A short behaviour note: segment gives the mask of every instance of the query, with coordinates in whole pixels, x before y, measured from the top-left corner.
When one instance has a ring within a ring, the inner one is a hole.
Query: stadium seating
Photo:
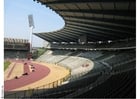
[[[93,66],[93,62],[87,59],[78,57],[71,56],[67,56],[69,54],[67,53],[66,52],[65,54],[66,50],[64,53],[63,52],[63,50],[61,53],[61,50],[56,50],[58,51],[55,50],[52,54],[52,55],[48,55],[46,54],[47,52],[39,58],[38,57],[37,61],[41,61],[53,63],[57,64],[61,66],[67,67],[67,68],[71,69],[71,78],[78,78],[78,77],[83,75],[87,73],[91,70],[92,70]],[[62,53],[66,55],[66,56],[65,56],[59,55],[53,55],[54,52],[55,53],[59,53],[59,51],[62,55]],[[89,66],[84,68],[83,65],[85,65],[88,64]],[[72,54],[72,52],[68,52],[70,53],[69,55]]]
[[[76,96],[80,98],[87,96],[85,97],[91,98],[89,97],[102,98],[113,98],[115,97],[120,98],[124,97],[127,98],[131,98],[135,97],[135,85],[136,87],[135,82],[135,70],[131,70],[131,71],[121,73],[114,75],[111,76],[107,81],[103,83],[99,86],[98,86],[91,90],[87,92],[82,95],[78,96]]]
[[[24,39],[20,39],[10,38],[4,38],[4,59],[10,58],[14,59],[12,58],[18,58],[22,59],[27,57],[27,53],[28,54],[30,49],[30,45],[28,41],[29,40]]]
[[[61,50],[54,50],[48,51],[43,55],[39,58],[36,60],[47,62],[56,63],[61,66],[64,66],[71,69],[71,76],[69,80],[69,83],[63,85],[57,88],[53,89],[46,90],[44,93],[36,94],[30,97],[55,97],[53,98],[62,97],[84,97],[84,95],[88,94],[89,95],[85,97],[91,97],[93,93],[94,97],[98,97],[103,98],[100,96],[106,97],[129,97],[129,94],[125,96],[126,93],[122,91],[126,88],[128,91],[135,86],[135,82],[134,84],[130,85],[132,81],[135,79],[134,75],[132,80],[129,76],[129,75],[133,74],[135,70],[135,50],[132,49],[128,50],[120,50],[114,51],[116,50],[108,51],[90,51],[78,50],[71,52],[73,51],[65,50],[67,51]],[[92,66],[94,62],[94,66],[93,68],[91,67],[90,69],[86,68],[83,70],[81,69],[85,66],[81,66],[86,63],[88,64],[91,62]],[[113,80],[117,81],[117,77],[119,81],[119,85],[118,86],[114,86],[114,81]],[[109,82],[113,84],[112,88],[107,89],[109,85],[108,86]],[[130,97],[134,97],[135,95],[134,89],[132,89],[134,92],[130,96]],[[100,91],[97,90],[104,88],[106,90],[102,91],[101,90],[101,95],[100,95]],[[129,85],[132,87],[128,88],[126,87]],[[59,55],[59,53],[63,54],[64,55]],[[91,78],[95,80],[93,82]],[[125,82],[127,85],[124,86]],[[120,95],[120,96],[117,95],[121,94]],[[56,54],[51,54],[54,53]],[[87,81],[89,82],[84,82]],[[114,92],[115,94],[112,93]]]
[[[27,57],[28,51],[15,51],[11,50],[13,51],[7,50],[9,51],[5,50],[4,53],[4,59],[14,59],[18,58],[22,59]]]

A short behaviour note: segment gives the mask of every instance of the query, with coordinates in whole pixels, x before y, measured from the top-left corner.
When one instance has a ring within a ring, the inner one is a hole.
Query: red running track
[[[27,64],[31,64],[34,65],[35,69],[35,72],[30,72],[29,75],[25,75],[20,77],[21,78],[16,79],[12,79],[10,80],[4,81],[4,91],[9,91],[14,89],[19,88],[32,83],[37,81],[43,78],[49,74],[50,73],[50,69],[49,68],[39,64],[31,63],[30,62]]]

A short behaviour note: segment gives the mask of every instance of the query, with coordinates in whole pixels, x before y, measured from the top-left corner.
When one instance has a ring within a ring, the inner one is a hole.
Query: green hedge
[[[32,58],[35,59],[39,57],[45,52],[46,52],[46,49],[44,48],[40,48],[38,49],[32,54]]]

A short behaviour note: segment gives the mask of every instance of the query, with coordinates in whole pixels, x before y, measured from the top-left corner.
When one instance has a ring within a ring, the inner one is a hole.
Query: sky
[[[34,33],[47,32],[49,32],[61,29],[64,27],[64,20],[57,14],[52,10],[44,5],[42,5],[39,3],[35,2],[32,0],[4,0],[4,37],[13,38],[29,39],[30,33],[29,35],[30,31],[28,20],[28,15],[32,14],[33,16],[35,27],[33,30]],[[34,35],[33,36],[32,43],[33,47],[42,47],[43,45],[44,40],[43,40],[38,37]]]

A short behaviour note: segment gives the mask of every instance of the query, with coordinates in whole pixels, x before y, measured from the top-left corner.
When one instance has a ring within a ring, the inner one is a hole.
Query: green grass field
[[[9,61],[5,61],[4,64],[4,71],[7,69],[10,64],[10,62]]]

